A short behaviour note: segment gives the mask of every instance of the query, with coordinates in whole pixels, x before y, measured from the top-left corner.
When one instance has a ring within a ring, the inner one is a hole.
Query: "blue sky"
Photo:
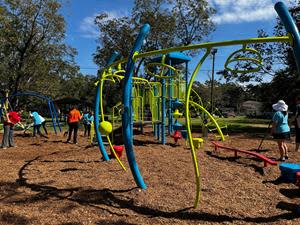
[[[92,55],[95,51],[97,44],[97,37],[99,32],[93,22],[96,15],[101,12],[106,12],[112,17],[120,17],[125,15],[129,15],[134,1],[132,0],[68,0],[63,4],[62,13],[65,17],[67,26],[66,29],[67,32],[66,41],[69,45],[77,49],[78,53],[76,61],[80,67],[83,74],[87,74],[96,75],[98,67],[93,62]],[[217,13],[212,20],[216,23],[216,31],[211,34],[209,38],[210,41],[218,41],[242,39],[256,37],[258,29],[263,29],[271,34],[275,23],[276,13],[273,7],[276,0],[208,0],[211,5],[217,9]],[[219,48],[216,57],[215,69],[219,70],[223,69],[225,61],[229,54],[235,49],[227,46],[226,48]],[[211,73],[212,63],[210,59],[205,62],[202,68],[202,73],[198,79],[202,81],[207,80]],[[197,56],[191,63],[190,68],[193,68],[197,62]],[[289,4],[288,0],[284,0],[285,3]]]

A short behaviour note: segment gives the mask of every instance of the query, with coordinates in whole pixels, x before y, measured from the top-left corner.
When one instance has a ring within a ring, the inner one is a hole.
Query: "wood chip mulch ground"
[[[147,190],[137,189],[124,154],[121,158],[128,170],[124,172],[115,159],[104,162],[97,147],[89,145],[87,138],[80,133],[79,144],[65,144],[65,137],[52,135],[47,139],[36,140],[31,137],[25,136],[21,133],[15,133],[16,148],[0,149],[0,224],[26,225],[33,224],[78,225],[93,224],[100,225],[171,224],[300,224],[300,219],[295,212],[300,202],[300,190],[295,184],[283,182],[280,178],[280,171],[278,166],[271,166],[263,167],[263,162],[251,156],[240,154],[238,158],[234,158],[233,152],[221,151],[217,154],[209,140],[197,152],[201,175],[201,200],[197,209],[193,209],[195,194],[194,170],[190,152],[183,140],[178,141],[180,145],[175,146],[172,139],[168,137],[166,145],[160,145],[150,132],[135,136],[135,152],[140,171],[147,185]],[[255,151],[261,140],[259,136],[241,135],[230,135],[223,145]],[[263,142],[261,153],[273,159],[278,159],[278,149],[276,144],[270,137]],[[300,163],[300,152],[293,152],[294,142],[289,142],[290,153],[288,162]]]

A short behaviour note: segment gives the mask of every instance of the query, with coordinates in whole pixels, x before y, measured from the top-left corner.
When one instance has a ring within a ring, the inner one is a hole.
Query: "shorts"
[[[290,138],[290,132],[286,132],[282,133],[274,133],[273,135],[274,139],[279,140],[289,140]]]
[[[297,128],[295,129],[296,133],[296,143],[300,143],[300,128]]]

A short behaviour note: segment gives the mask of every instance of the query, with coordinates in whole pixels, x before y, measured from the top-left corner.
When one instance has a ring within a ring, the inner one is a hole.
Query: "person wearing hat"
[[[288,107],[283,100],[279,100],[277,103],[272,105],[272,108],[276,111],[272,119],[273,123],[272,124],[272,128],[271,132],[278,145],[280,153],[280,161],[284,161],[289,158],[288,157],[288,148],[285,141],[290,139],[290,128],[288,124]]]

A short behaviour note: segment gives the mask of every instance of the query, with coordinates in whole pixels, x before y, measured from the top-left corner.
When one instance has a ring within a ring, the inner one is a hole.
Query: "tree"
[[[289,43],[280,42],[278,43],[274,43],[267,46],[263,46],[262,50],[268,53],[269,57],[266,62],[273,74],[272,79],[270,83],[268,88],[264,90],[265,95],[268,96],[265,100],[267,106],[271,107],[271,104],[278,101],[279,99],[283,99],[290,105],[294,103],[295,96],[300,94],[300,84],[299,73],[297,69],[295,60],[292,48]],[[295,2],[294,6],[290,8],[290,11],[294,20],[296,24],[299,24],[300,18],[300,4]],[[273,32],[275,36],[282,36],[287,34],[279,18]]]
[[[250,45],[248,46],[255,49],[259,52],[263,59],[263,64],[260,71],[253,73],[249,73],[245,74],[235,73],[225,70],[218,72],[221,74],[229,81],[235,80],[239,82],[249,82],[253,81],[258,82],[263,82],[268,75],[272,79],[280,74],[286,70],[290,72],[288,73],[294,74],[294,77],[297,77],[297,70],[295,61],[291,46],[288,42],[272,42],[270,43],[261,43]],[[283,36],[287,35],[284,27],[278,17],[273,32],[273,36]],[[293,4],[294,6],[289,9],[296,23],[299,23],[300,18],[299,7],[299,3],[295,1]],[[240,68],[244,70],[250,69],[253,64],[249,62],[243,63],[237,63],[234,68]],[[263,30],[258,30],[258,37],[268,37],[269,35]],[[258,57],[250,53],[245,53],[243,57],[248,56],[257,58]]]
[[[237,111],[239,111],[242,103],[244,101],[246,93],[244,89],[241,85],[231,82],[225,83],[221,83],[217,81],[215,81],[214,90],[214,94],[215,104],[216,108],[222,108],[229,107],[233,108]],[[207,80],[204,84],[202,84],[198,81],[194,81],[193,87],[194,91],[196,91],[201,98],[204,106],[206,109],[210,109],[210,96],[211,84],[211,80]],[[196,102],[197,98],[193,96],[193,92],[192,94],[193,100]],[[215,110],[214,108],[213,111]]]
[[[204,40],[202,39],[206,37],[216,28],[212,22],[209,17],[215,14],[215,10],[209,6],[208,2],[204,0],[174,0],[174,6],[172,10],[173,14],[177,19],[175,20],[176,26],[175,32],[176,34],[175,38],[179,39],[178,44],[181,45],[189,45],[195,42],[200,42]]]
[[[65,32],[65,24],[64,19],[59,13],[60,3],[56,0],[0,0],[0,7],[1,12],[0,17],[0,64],[1,88],[7,89],[11,92],[17,92],[21,90],[37,90],[46,94],[56,94],[54,92],[58,90],[57,86],[60,78],[72,76],[78,72],[78,67],[75,65],[74,58],[76,51],[63,43]]]
[[[100,31],[99,38],[99,42],[100,46],[97,46],[96,52],[94,55],[94,59],[95,63],[102,67],[104,66],[107,59],[112,53],[113,51],[117,51],[120,55],[124,57],[124,56],[128,55],[134,41],[134,37],[131,35],[135,32],[131,25],[129,17],[124,17],[117,19],[108,19],[108,15],[106,13],[102,13],[96,17],[95,22],[98,26]]]
[[[68,79],[61,79],[59,84],[57,87],[59,88],[58,92],[60,93],[60,98],[65,97],[71,97],[79,99],[81,99],[85,98],[85,100],[89,102],[93,102],[94,97],[95,83],[97,79],[95,76],[89,75],[84,75],[80,73]]]
[[[116,19],[108,19],[108,15],[102,13],[96,18],[95,23],[99,28],[100,32],[99,40],[100,46],[98,46],[93,60],[100,66],[104,66],[104,59],[108,58],[113,50],[119,50],[121,57],[127,57],[135,39],[134,37],[137,33],[140,27],[145,23],[149,23],[151,27],[151,31],[147,38],[146,42],[143,47],[144,51],[154,50],[176,46],[188,45],[197,42],[202,41],[208,34],[214,30],[214,26],[210,18],[216,11],[208,5],[207,1],[203,0],[136,0],[130,17],[123,17]]]

